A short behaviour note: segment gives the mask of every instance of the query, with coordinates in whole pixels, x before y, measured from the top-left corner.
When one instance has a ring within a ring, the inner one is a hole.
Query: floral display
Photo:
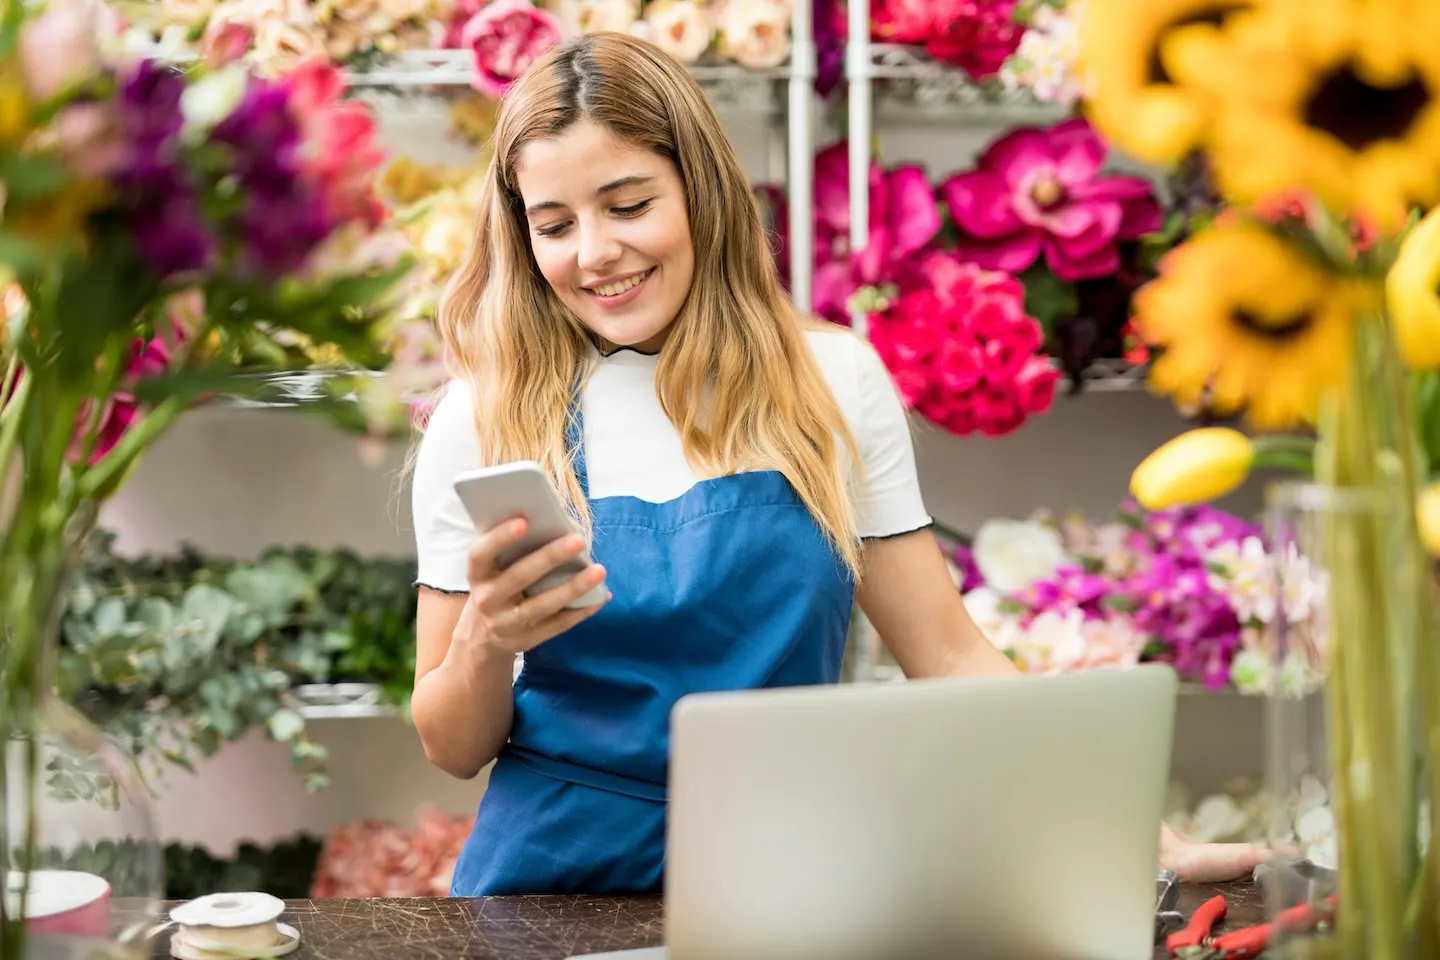
[[[1061,370],[1078,389],[1090,364],[1101,357],[1146,356],[1130,331],[1132,294],[1152,276],[1156,252],[1190,220],[1184,211],[1164,211],[1149,180],[1099,171],[1107,149],[1084,120],[1071,118],[1048,128],[1024,127],[1002,136],[986,150],[977,169],[951,175],[934,185],[921,165],[872,163],[869,179],[870,236],[863,251],[851,250],[848,144],[841,140],[818,151],[814,171],[814,312],[846,326],[856,310],[867,314],[873,339],[912,407],[952,433],[1001,436],[1050,406]],[[788,267],[785,198],[780,188],[758,188],[774,232],[782,277]],[[991,278],[986,284],[952,284],[958,264],[971,264]],[[963,320],[965,314],[1006,316],[1005,324]],[[986,290],[987,304],[965,300]]]
[[[1061,1],[1057,3],[1041,2],[1032,4],[1026,28],[1014,53],[1006,61],[998,74],[1004,90],[1028,90],[1038,102],[1073,107],[1082,93],[1074,68],[1079,45],[1074,24],[1083,0]]]
[[[371,181],[380,159],[366,107],[338,98],[338,76],[328,61],[305,61],[283,75],[259,76],[234,63],[186,69],[127,53],[110,10],[97,0],[55,0],[14,9],[0,24],[0,161],[6,172],[0,246],[7,334],[0,342],[0,471],[8,488],[0,550],[0,740],[36,742],[60,707],[53,693],[57,623],[64,584],[102,503],[122,485],[142,455],[184,412],[221,390],[241,395],[266,389],[267,375],[314,369],[318,355],[337,373],[317,390],[316,407],[353,426],[385,432],[352,397],[360,381],[379,394],[406,378],[387,350],[396,285],[411,269],[401,249],[387,243]],[[38,840],[28,787],[5,794],[5,822],[33,825],[9,838],[25,863]],[[3,772],[12,785],[37,782],[39,750],[6,753]],[[23,931],[0,906],[0,954],[20,957]],[[389,367],[396,378],[368,376]]]
[[[1115,274],[1121,265],[1120,242],[1135,240],[1162,227],[1162,210],[1149,180],[1137,176],[1099,174],[1108,149],[1086,121],[1075,117],[1048,128],[1020,127],[995,140],[980,157],[975,169],[953,175],[940,184],[940,192],[961,235],[956,248],[962,256],[987,268],[1019,274],[1043,257],[1049,271],[1063,283]]]
[[[1429,310],[1440,271],[1440,55],[1440,14],[1433,5],[1396,0],[1248,0],[1244,4],[1086,0],[1079,35],[1088,114],[1116,148],[1162,164],[1199,152],[1228,209],[1165,256],[1158,277],[1136,294],[1136,331],[1154,347],[1150,384],[1185,408],[1203,406],[1296,445],[1294,466],[1301,477],[1272,498],[1272,552],[1287,577],[1292,543],[1325,574],[1320,591],[1281,592],[1281,607],[1316,612],[1314,625],[1292,638],[1322,683],[1293,690],[1279,682],[1273,710],[1285,718],[1268,732],[1273,778],[1283,787],[1305,769],[1324,774],[1333,802],[1340,894],[1333,923],[1318,935],[1333,956],[1399,959],[1440,954],[1440,926],[1426,909],[1440,881],[1440,805],[1417,817],[1426,799],[1440,796],[1440,661],[1437,648],[1431,506],[1440,482],[1436,434],[1440,312]],[[1230,484],[1243,460],[1235,443],[1185,445],[1183,437],[1141,465],[1131,483],[1136,495],[1189,499]],[[1257,663],[1283,679],[1288,642]],[[1245,571],[1258,557],[1244,550],[1225,559],[1227,569]],[[1184,477],[1220,476],[1211,487]]]
[[[562,34],[561,24],[552,14],[531,4],[528,0],[492,0],[467,20],[461,30],[460,45],[474,54],[473,86],[482,93],[498,98],[521,73],[548,49],[560,41]]]
[[[454,865],[471,828],[473,817],[450,816],[431,804],[418,810],[416,826],[413,830],[392,822],[370,819],[333,829],[325,839],[309,895],[316,898],[448,897]]]
[[[1024,290],[1013,276],[982,269],[946,253],[934,253],[923,262],[922,282],[900,294],[887,309],[871,316],[870,340],[888,367],[905,404],[956,435],[1000,436],[1015,430],[1028,416],[1048,410],[1060,372],[1040,351],[1043,335],[1037,321],[1024,312]]]
[[[1114,521],[1093,524],[1073,515],[1056,522],[1044,514],[1025,521],[995,519],[982,525],[970,543],[955,547],[951,567],[970,613],[987,636],[1028,672],[1054,672],[1151,661],[1169,662],[1183,678],[1213,689],[1231,688],[1247,694],[1264,694],[1280,686],[1300,689],[1317,681],[1323,632],[1320,606],[1308,601],[1325,589],[1325,575],[1293,552],[1278,560],[1267,548],[1257,525],[1208,506],[1146,512],[1129,505]],[[1283,615],[1288,656],[1278,671],[1272,652]]]
[[[1328,791],[1320,779],[1306,775],[1278,803],[1271,792],[1244,778],[1230,784],[1222,791],[1209,794],[1192,804],[1189,791],[1179,784],[1172,784],[1166,803],[1165,822],[1183,836],[1198,842],[1217,843],[1270,843],[1273,839],[1295,849],[1300,855],[1321,868],[1335,869],[1338,855],[1334,816],[1330,808]],[[1276,823],[1283,824],[1283,829],[1275,830]]]

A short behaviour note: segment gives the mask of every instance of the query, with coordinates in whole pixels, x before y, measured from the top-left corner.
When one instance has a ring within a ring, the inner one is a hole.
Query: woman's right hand
[[[561,584],[528,598],[523,591],[584,549],[585,540],[577,534],[561,537],[539,548],[502,569],[497,558],[523,537],[527,528],[526,520],[516,519],[500,525],[480,537],[469,553],[467,576],[470,589],[468,602],[455,628],[454,641],[478,644],[512,654],[523,653],[563,632],[594,614],[604,603],[571,610],[567,605],[605,579],[604,567],[592,563]]]

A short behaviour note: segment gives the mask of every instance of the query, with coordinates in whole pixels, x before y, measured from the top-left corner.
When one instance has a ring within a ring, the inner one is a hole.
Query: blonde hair
[[[659,48],[624,34],[586,35],[547,52],[509,89],[501,105],[481,194],[473,242],[439,305],[439,328],[455,374],[470,382],[482,457],[490,464],[530,458],[542,465],[583,530],[589,533],[590,514],[575,474],[567,437],[573,407],[589,371],[591,336],[545,281],[532,255],[515,170],[523,147],[588,119],[622,140],[671,159],[683,183],[695,258],[694,282],[661,351],[656,378],[658,400],[679,434],[688,462],[703,476],[723,476],[750,469],[776,469],[788,480],[854,577],[858,578],[860,549],[846,462],[861,470],[853,436],[804,338],[804,323],[781,287],[751,187],[709,103],[689,73]]]

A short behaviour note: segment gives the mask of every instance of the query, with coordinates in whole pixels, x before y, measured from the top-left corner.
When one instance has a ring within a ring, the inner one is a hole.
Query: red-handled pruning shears
[[[1302,904],[1281,910],[1270,923],[1253,926],[1211,937],[1212,928],[1226,915],[1226,904],[1223,896],[1216,896],[1199,907],[1186,927],[1167,938],[1167,950],[1170,956],[1186,960],[1247,960],[1260,956],[1270,943],[1271,935],[1276,931],[1311,929],[1331,919],[1334,913],[1335,898],[1332,894],[1319,905]]]

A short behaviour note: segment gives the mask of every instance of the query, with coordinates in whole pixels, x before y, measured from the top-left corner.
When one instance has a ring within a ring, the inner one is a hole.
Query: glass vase
[[[19,886],[26,880],[24,960],[134,960],[149,957],[164,889],[163,851],[156,825],[154,801],[130,757],[71,707],[52,696],[44,696],[33,713],[14,722],[5,758],[3,803],[6,842],[7,915],[20,916]],[[33,825],[33,845],[26,857],[26,825]]]
[[[1340,488],[1298,483],[1277,485],[1268,492],[1267,516],[1274,608],[1264,627],[1271,677],[1266,734],[1270,840],[1278,858],[1267,868],[1264,896],[1274,930],[1271,941],[1276,956],[1398,960],[1432,956],[1425,927],[1433,922],[1436,901],[1426,888],[1422,855],[1424,780],[1417,660],[1427,629],[1428,579],[1403,499],[1376,488]]]

